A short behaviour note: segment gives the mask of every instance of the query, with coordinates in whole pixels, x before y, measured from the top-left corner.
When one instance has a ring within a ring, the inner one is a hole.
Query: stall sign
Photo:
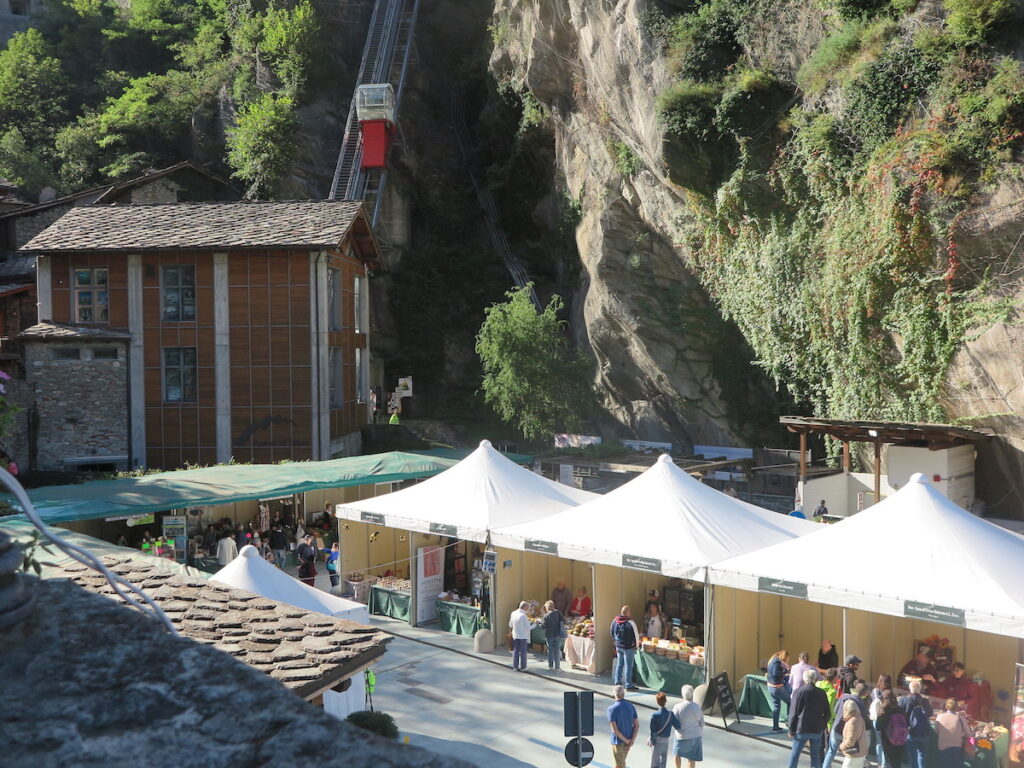
[[[141,525],[152,525],[155,521],[155,514],[144,515],[131,517],[126,520],[126,525],[129,527],[133,527]]]
[[[486,550],[483,554],[482,565],[482,569],[484,572],[492,574],[496,572],[496,551],[492,550]]]
[[[774,579],[766,577],[759,577],[758,584],[758,591],[805,599],[808,597],[808,592],[807,585],[803,583]]]
[[[444,548],[439,546],[418,547],[416,591],[416,624],[423,624],[438,619],[435,603],[435,599],[444,586],[443,560],[444,554]]]
[[[360,521],[381,525],[385,525],[385,516],[382,514],[363,511],[360,514]]]
[[[457,526],[444,524],[430,523],[429,528],[431,534],[437,534],[453,538],[457,538],[458,534]]]
[[[622,566],[637,569],[660,573],[662,568],[662,561],[659,559],[641,557],[630,555],[622,555]]]
[[[529,551],[558,555],[558,545],[554,542],[539,540],[528,539],[524,541],[524,548]]]
[[[965,627],[965,610],[961,609],[938,605],[921,603],[912,601],[904,601],[904,616],[907,617],[948,624],[961,627]]]
[[[724,671],[712,678],[711,690],[713,694],[711,703],[705,702],[704,706],[708,708],[713,705],[716,698],[719,705],[721,715],[726,729],[730,726],[728,717],[732,714],[738,726],[741,722],[732,689],[727,672]]]

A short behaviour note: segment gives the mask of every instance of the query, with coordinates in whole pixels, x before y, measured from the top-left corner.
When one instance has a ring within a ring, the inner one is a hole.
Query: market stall
[[[357,555],[367,562],[354,566],[348,542],[352,540],[358,553],[360,540],[392,542],[390,549],[379,553],[376,563],[386,563],[390,571],[409,575],[412,606],[407,618],[413,623],[422,624],[438,621],[439,628],[466,633],[473,627],[495,625],[498,642],[504,633],[506,598],[496,596],[494,587],[512,576],[507,601],[517,603],[529,595],[542,603],[551,587],[547,584],[526,591],[510,560],[498,553],[494,576],[488,574],[483,566],[486,544],[493,528],[540,518],[597,497],[590,493],[549,480],[514,463],[484,441],[475,451],[451,468],[430,479],[387,495],[338,504],[334,512],[341,521],[343,569],[372,569],[374,555]],[[498,620],[492,623],[492,613],[497,610]]]
[[[635,655],[635,679],[645,687],[657,691],[663,691],[672,695],[677,695],[683,685],[700,685],[705,679],[703,648],[699,646],[695,648],[664,639],[644,638],[641,645],[641,652]]]
[[[380,615],[404,621],[408,621],[411,615],[411,580],[394,577],[383,577],[373,581],[369,588],[369,613],[376,615]]]
[[[725,625],[737,615],[749,616],[757,630],[755,638],[737,636],[721,660],[733,679],[761,669],[765,658],[782,646],[793,654],[802,649],[814,651],[822,639],[835,639],[841,659],[851,652],[862,658],[860,676],[872,680],[884,672],[894,677],[928,637],[937,636],[946,640],[945,661],[963,661],[969,677],[979,681],[979,693],[991,689],[990,705],[980,722],[1008,723],[1015,662],[1021,658],[1019,638],[1024,637],[1024,538],[968,513],[938,493],[926,478],[916,474],[907,485],[885,500],[852,517],[801,538],[718,562],[709,569],[716,596],[715,609]],[[889,559],[884,567],[836,568],[835,551],[871,552],[884,542],[906,542],[900,556]]]
[[[523,557],[547,557],[585,564],[592,569],[596,646],[593,665],[598,673],[611,667],[612,653],[606,630],[622,605],[629,604],[642,634],[644,608],[652,599],[658,601],[671,626],[665,629],[670,639],[704,647],[705,617],[712,607],[703,585],[707,565],[735,554],[747,552],[815,530],[818,524],[773,513],[729,496],[704,485],[674,464],[669,456],[662,456],[651,468],[618,489],[587,503],[535,521],[493,529],[492,540],[502,551],[523,550]]]

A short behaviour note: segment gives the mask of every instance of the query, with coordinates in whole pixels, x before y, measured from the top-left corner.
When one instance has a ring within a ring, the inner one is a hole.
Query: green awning
[[[49,524],[127,515],[136,515],[189,507],[226,504],[243,501],[283,496],[315,490],[370,484],[396,482],[435,475],[456,464],[456,460],[399,452],[384,453],[314,462],[298,462],[269,465],[223,465],[72,485],[42,487],[29,491],[29,496],[43,520]],[[4,499],[19,509],[12,496]]]

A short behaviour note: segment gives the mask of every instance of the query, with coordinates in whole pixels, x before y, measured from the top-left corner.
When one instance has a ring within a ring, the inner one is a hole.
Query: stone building
[[[188,463],[207,465],[231,460],[265,463],[359,454],[361,429],[369,415],[369,344],[368,269],[380,256],[360,203],[301,201],[75,207],[26,245],[26,250],[37,254],[37,294],[41,324],[21,334],[32,368],[52,374],[68,364],[81,366],[84,376],[108,375],[83,398],[111,396],[114,403],[127,390],[127,412],[121,433],[128,432],[126,466],[172,469]],[[117,408],[82,432],[78,441],[60,429],[47,453],[37,449],[34,470],[64,469],[91,456],[108,455]],[[72,403],[79,385],[60,375],[41,389],[48,394],[45,409],[37,402],[39,436],[62,417],[57,403]],[[73,349],[85,350],[101,340],[125,339],[124,369],[103,361],[87,350],[75,361]],[[120,386],[118,393],[107,393],[107,386]],[[127,375],[125,387],[114,376]]]
[[[15,33],[25,31],[31,27],[33,14],[38,12],[46,0],[0,0],[0,47],[6,46],[7,42]]]

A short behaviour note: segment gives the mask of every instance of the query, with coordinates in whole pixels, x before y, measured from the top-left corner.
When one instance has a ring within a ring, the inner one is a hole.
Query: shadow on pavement
[[[462,760],[478,766],[486,766],[490,768],[533,768],[535,762],[524,762],[510,757],[498,751],[474,743],[443,739],[416,734],[409,734],[411,744],[435,753]],[[528,749],[537,749],[540,747],[532,746]]]

